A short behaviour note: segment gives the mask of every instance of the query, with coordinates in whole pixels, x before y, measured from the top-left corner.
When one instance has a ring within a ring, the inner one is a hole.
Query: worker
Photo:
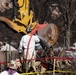
[[[21,53],[24,50],[24,59],[27,60],[26,63],[28,63],[29,62],[28,66],[29,65],[29,68],[34,65],[33,64],[34,64],[35,60],[30,60],[30,59],[35,59],[36,58],[36,52],[35,52],[35,43],[40,41],[40,40],[36,34],[34,35],[29,27],[26,30],[27,31],[27,35],[22,36],[21,41],[20,41],[20,45],[19,45],[19,53]],[[30,61],[28,61],[29,59]],[[32,63],[32,64],[29,64]],[[27,66],[27,65],[26,65]],[[27,67],[28,68],[28,67]],[[27,70],[28,71],[28,70]]]
[[[8,66],[7,70],[2,71],[0,74],[1,75],[20,75],[17,71],[18,65],[15,60],[11,60],[11,61]]]
[[[36,55],[35,50],[35,42],[39,42],[40,41],[37,35],[33,35],[31,32],[31,29],[29,27],[25,30],[27,31],[27,35],[22,36],[19,47],[19,53],[21,53],[24,48],[24,58],[26,59],[30,59],[34,57],[34,59]],[[28,49],[28,53],[27,51]],[[28,48],[28,46],[29,46],[29,47]]]

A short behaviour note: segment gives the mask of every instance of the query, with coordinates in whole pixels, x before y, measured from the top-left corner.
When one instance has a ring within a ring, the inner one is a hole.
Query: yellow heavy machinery
[[[49,23],[51,24],[39,24],[38,21],[33,21],[34,16],[32,15],[34,14],[32,10],[30,8],[30,0],[13,0],[14,4],[13,2],[14,6],[14,10],[16,6],[17,7],[17,11],[14,12],[16,12],[16,16],[15,14],[13,20],[11,20],[2,16],[0,16],[0,20],[1,22],[5,22],[7,25],[13,29],[18,32],[22,32],[26,34],[27,34],[26,29],[28,27],[29,27],[33,30],[38,30],[38,35],[39,35],[45,38],[46,42],[50,45],[51,45],[51,46],[55,44],[58,38],[58,29],[56,25],[54,24]]]

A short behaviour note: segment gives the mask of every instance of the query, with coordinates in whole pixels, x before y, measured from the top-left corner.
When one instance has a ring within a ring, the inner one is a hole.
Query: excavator
[[[41,24],[40,25],[38,21],[34,21],[34,13],[32,9],[30,9],[30,0],[13,0],[13,6],[14,16],[12,20],[9,19],[5,17],[1,16],[0,17],[0,22],[2,22],[6,25],[7,25],[14,30],[19,33],[21,32],[25,34],[27,34],[27,31],[26,31],[28,27],[30,27],[32,31],[32,33],[35,33],[37,30],[39,37],[40,35],[41,43],[42,41],[42,46],[45,50],[45,46],[50,47],[50,46],[54,46],[58,38],[59,32],[58,33],[58,28],[55,24],[51,23],[50,24],[46,23]]]
[[[9,26],[10,27],[14,30],[18,32],[18,33],[23,32],[25,34],[27,34],[26,30],[29,26],[31,28],[33,32],[34,32],[38,31],[38,35],[39,35],[44,38],[48,45],[49,45],[53,46],[56,42],[58,38],[58,29],[56,25],[54,24],[49,23],[51,24],[39,24],[38,21],[33,21],[34,17],[34,13],[30,8],[31,4],[30,6],[30,0],[13,0],[13,4],[14,16],[12,20],[9,19],[5,17],[1,16],[0,17],[0,22],[2,22]]]

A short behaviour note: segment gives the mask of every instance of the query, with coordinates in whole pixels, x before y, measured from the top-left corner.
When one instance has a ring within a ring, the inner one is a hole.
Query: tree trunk
[[[66,46],[69,50],[70,46],[70,42],[71,38],[70,40],[71,34],[71,24],[69,22],[68,25],[69,23],[68,28],[66,32]]]

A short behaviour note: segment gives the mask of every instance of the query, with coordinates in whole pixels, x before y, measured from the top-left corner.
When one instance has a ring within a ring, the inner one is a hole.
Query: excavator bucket
[[[56,42],[58,38],[59,33],[58,30],[57,26],[55,24],[49,23],[51,24],[47,24],[45,27],[38,30],[38,35],[41,37],[39,38],[43,41],[43,45],[44,44],[48,44],[48,47],[49,47],[53,46]],[[46,45],[46,46],[47,46],[47,45]]]

